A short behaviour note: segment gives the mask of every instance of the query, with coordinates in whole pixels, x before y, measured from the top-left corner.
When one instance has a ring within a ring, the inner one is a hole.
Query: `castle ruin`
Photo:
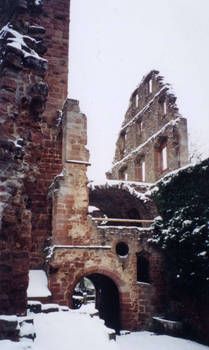
[[[124,329],[134,330],[151,329],[152,317],[164,311],[166,294],[162,253],[149,242],[152,232],[149,225],[158,213],[149,193],[154,183],[167,173],[187,164],[188,159],[186,119],[181,116],[175,103],[176,99],[157,71],[151,71],[142,81],[130,98],[130,104],[120,131],[112,169],[107,174],[108,180],[105,185],[88,188],[86,173],[89,162],[89,154],[86,148],[87,139],[86,116],[80,112],[78,100],[67,99],[69,24],[69,0],[59,0],[59,7],[56,0],[6,0],[1,2],[0,33],[1,56],[0,61],[0,166],[0,220],[1,230],[0,251],[0,314],[24,315],[26,311],[29,269],[46,271],[51,294],[50,301],[72,307],[72,299],[75,287],[82,278],[87,277],[93,282],[96,290],[96,305],[107,326],[117,330]],[[89,204],[97,208],[89,214]]]

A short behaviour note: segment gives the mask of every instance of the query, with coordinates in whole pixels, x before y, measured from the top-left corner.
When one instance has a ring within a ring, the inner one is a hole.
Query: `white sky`
[[[113,159],[116,139],[128,105],[130,95],[146,73],[152,69],[157,69],[165,77],[165,81],[171,84],[176,95],[180,113],[188,119],[188,127],[190,136],[201,148],[205,155],[209,155],[209,36],[209,0],[71,0],[70,55],[69,97],[80,100],[81,111],[87,115],[88,121],[88,146],[91,156],[90,161],[92,165],[89,170],[89,179],[103,181],[105,171],[109,170]]]

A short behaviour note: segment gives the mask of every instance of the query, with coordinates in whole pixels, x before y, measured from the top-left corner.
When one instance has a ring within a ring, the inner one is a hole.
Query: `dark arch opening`
[[[103,186],[97,186],[93,188],[90,188],[90,201],[91,205],[98,207],[104,215],[109,218],[122,219],[136,219],[138,220],[143,219],[147,220],[149,219],[153,219],[153,215],[157,217],[157,213],[155,205],[152,201],[147,201],[146,203],[142,200],[138,198],[136,194],[138,190],[138,187],[136,187],[136,193],[134,190],[134,194],[126,188],[124,182],[117,185],[113,185],[107,184]],[[140,226],[145,227],[149,226],[149,223],[141,223],[123,222],[123,226]],[[121,226],[121,221],[115,222],[108,222],[104,225],[115,226]],[[144,189],[141,191],[144,192]]]
[[[94,273],[92,274],[84,276],[91,281],[95,287],[96,293],[95,307],[99,312],[99,317],[104,320],[106,326],[115,330],[118,335],[120,332],[120,309],[119,294],[118,289],[116,285],[113,280],[106,276],[98,273]]]

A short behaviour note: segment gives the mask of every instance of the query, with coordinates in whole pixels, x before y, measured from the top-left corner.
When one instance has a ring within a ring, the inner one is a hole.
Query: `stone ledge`
[[[153,323],[153,328],[154,332],[161,334],[166,334],[174,336],[179,336],[182,334],[183,328],[182,323],[178,321],[174,321],[165,319],[160,317],[152,317]]]

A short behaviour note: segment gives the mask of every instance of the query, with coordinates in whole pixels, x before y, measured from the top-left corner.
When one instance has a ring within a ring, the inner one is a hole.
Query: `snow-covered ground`
[[[209,350],[209,347],[187,340],[163,335],[159,335],[149,332],[139,332],[118,336],[116,340],[109,340],[108,334],[112,331],[104,326],[104,322],[96,316],[91,317],[90,313],[97,311],[87,304],[78,310],[62,311],[45,314],[43,313],[29,315],[34,317],[34,325],[36,337],[34,342],[25,339],[18,342],[12,342],[8,340],[4,340],[0,341],[0,349],[3,350],[81,350],[92,350],[96,349],[103,350],[189,350]]]
[[[208,350],[209,347],[200,344],[189,340],[173,337],[165,335],[157,335],[151,332],[143,331],[141,332],[137,332],[133,333],[123,336],[118,336],[117,341],[120,350]]]

